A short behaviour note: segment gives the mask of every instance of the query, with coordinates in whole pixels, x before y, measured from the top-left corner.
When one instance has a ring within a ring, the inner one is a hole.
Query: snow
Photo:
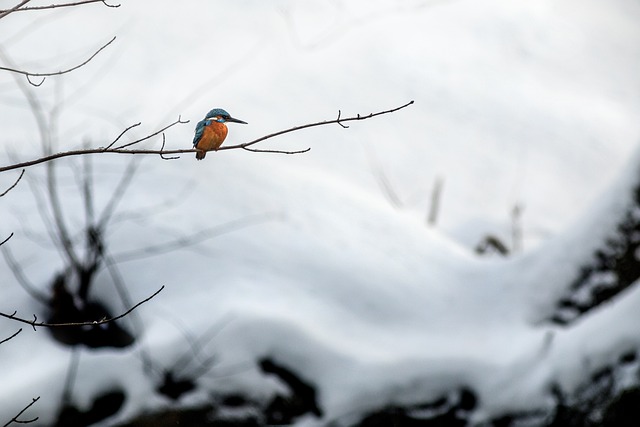
[[[98,146],[107,144],[126,126],[142,121],[132,134],[141,137],[181,115],[192,123],[170,129],[166,134],[169,147],[189,147],[195,122],[212,107],[223,107],[250,125],[230,125],[229,144],[307,122],[381,111],[415,99],[415,104],[396,113],[359,122],[300,131],[265,143],[261,148],[290,149],[312,148],[308,154],[291,156],[231,151],[209,154],[205,161],[144,159],[119,213],[136,219],[114,223],[108,244],[135,302],[166,286],[162,293],[136,311],[145,327],[140,340],[128,350],[82,350],[73,401],[87,408],[95,395],[110,387],[125,387],[128,398],[118,420],[170,403],[152,392],[155,385],[144,373],[139,349],[149,350],[158,367],[174,364],[188,347],[183,330],[196,335],[218,324],[221,328],[204,350],[220,359],[181,405],[205,401],[211,391],[240,390],[257,398],[268,396],[283,385],[257,371],[256,360],[270,355],[316,386],[325,418],[303,417],[297,424],[311,427],[332,420],[350,421],[386,405],[428,403],[464,385],[479,395],[476,421],[514,410],[548,408],[552,380],[571,391],[592,372],[640,344],[637,328],[639,291],[635,286],[565,329],[540,322],[628,201],[625,192],[635,179],[633,167],[622,173],[637,144],[640,83],[640,7],[630,0],[509,2],[505,0],[362,2],[249,2],[223,6],[200,0],[178,5],[166,1],[126,3],[114,10],[96,6],[41,14],[39,28],[21,32],[30,21],[17,13],[1,20],[7,30],[3,49],[24,67],[50,69],[52,64],[84,58],[90,47],[117,34],[118,40],[86,67],[61,79],[50,78],[36,91],[50,108],[57,99],[65,99],[57,141],[61,150],[79,147],[85,139]],[[9,419],[37,395],[42,397],[28,414],[49,420],[59,405],[71,352],[50,340],[46,332],[25,327],[20,335],[0,348],[3,371],[0,419]],[[27,179],[41,179],[43,167],[33,167],[20,185],[1,200],[2,234],[17,233],[8,244],[33,283],[43,290],[62,262],[46,237]],[[10,150],[21,160],[38,156],[37,129],[11,76],[0,75],[1,103],[8,141],[0,159],[8,164]],[[523,205],[524,251],[506,259],[478,257],[472,249],[488,232],[509,240],[512,208]],[[94,156],[97,206],[104,208],[128,158]],[[12,280],[3,281],[1,311],[28,317],[42,309]],[[70,225],[76,227],[84,221],[72,167],[61,160],[59,172]],[[206,230],[198,245],[136,260],[127,252]],[[424,225],[435,179],[444,179],[442,206],[436,227]],[[105,298],[116,313],[124,310],[106,271],[101,271],[93,294]],[[376,168],[382,169],[402,203],[394,208],[377,183]],[[3,320],[0,337],[11,335],[20,325]],[[16,178],[7,172],[0,177],[0,189]],[[157,206],[177,197],[179,203]]]

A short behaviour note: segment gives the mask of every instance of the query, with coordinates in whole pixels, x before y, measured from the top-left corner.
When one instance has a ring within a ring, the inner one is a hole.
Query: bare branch
[[[181,157],[179,156],[174,156],[166,157],[162,154],[160,154],[160,157],[164,160],[173,160],[178,159]],[[162,133],[162,145],[160,151],[162,152],[164,149],[166,140],[165,135],[166,134]]]
[[[83,0],[74,2],[54,4],[43,6],[22,7],[31,0],[24,0],[19,4],[10,9],[4,10],[0,10],[0,19],[7,15],[14,12],[31,11],[38,10],[55,9],[60,8],[77,6],[94,3],[101,3],[108,7],[112,8],[116,8],[120,7],[120,4],[109,4],[104,0]]]
[[[73,150],[51,154],[37,159],[32,160],[0,167],[0,173],[5,171],[28,167],[65,157],[93,154],[107,153],[137,155],[157,155],[164,156],[189,153],[196,153],[200,151],[194,148],[188,149],[159,150],[141,149],[125,149],[125,148],[149,139],[162,133],[169,128],[175,125],[188,123],[190,121],[182,121],[179,117],[178,120],[167,126],[147,136],[129,143],[113,148],[101,147],[103,148]],[[270,134],[246,143],[219,147],[218,151],[236,149],[243,149],[250,151],[247,147],[251,146],[268,139],[288,133],[308,128],[331,124],[340,124],[344,122],[365,120],[371,118],[382,115],[392,113],[412,105],[415,101],[411,101],[401,106],[392,109],[370,114],[363,116],[359,114],[354,117],[317,122],[298,126]],[[252,149],[258,152],[271,152],[278,153],[278,150],[259,150]],[[285,154],[299,154],[295,151],[281,151]],[[301,150],[301,154],[309,150]]]
[[[95,213],[93,194],[94,194],[93,179],[93,170],[91,160],[91,156],[86,156],[82,158],[83,160],[83,169],[81,174],[81,183],[80,187],[82,196],[84,202],[85,224],[85,229],[87,230],[93,225],[94,221]]]
[[[22,328],[20,328],[20,329],[10,336],[9,337],[2,340],[0,340],[0,345],[12,339],[20,333],[22,332]]]
[[[5,243],[13,237],[14,233],[12,232],[10,235],[1,242],[0,241],[0,246],[4,245]]]
[[[216,323],[212,325],[198,338],[191,336],[191,334],[185,335],[185,339],[187,339],[190,347],[189,351],[185,352],[182,357],[178,358],[173,365],[172,370],[177,371],[181,367],[187,367],[191,359],[192,360],[199,362],[202,372],[195,372],[189,376],[197,377],[210,369],[210,365],[215,361],[216,357],[214,356],[210,356],[203,360],[196,360],[204,350],[204,347],[216,337],[224,327],[228,325],[233,319],[232,317],[228,317],[221,322]],[[188,331],[182,331],[186,333]]]
[[[113,282],[115,288],[125,306],[130,306],[132,301],[130,294],[120,271],[110,254],[106,253],[105,256],[105,262],[107,270]],[[139,332],[143,331],[144,327],[143,321],[137,313],[132,313],[129,319],[134,327]],[[143,361],[143,366],[151,365],[151,358],[147,350],[143,344],[140,348],[141,357]]]
[[[31,75],[27,74],[26,73],[26,78],[29,84],[30,84],[35,87],[37,87],[41,86],[44,82],[46,78],[47,77],[42,77],[40,81],[41,82],[36,83],[32,80],[31,79]]]
[[[90,326],[96,326],[116,321],[126,316],[132,312],[137,308],[150,300],[160,293],[165,288],[163,284],[160,289],[159,289],[150,296],[139,302],[122,314],[114,317],[97,321],[83,322],[59,323],[55,323],[37,322],[37,316],[34,315],[34,319],[30,320],[24,319],[16,316],[17,312],[15,311],[11,315],[0,312],[0,316],[26,324],[31,325],[34,330],[38,327],[67,327]]]
[[[55,164],[50,162],[47,166],[47,178],[46,182],[49,199],[49,204],[51,208],[53,220],[56,230],[56,234],[61,248],[67,257],[70,264],[77,271],[82,271],[81,263],[77,253],[74,249],[74,245],[65,221],[65,217],[62,210],[62,205],[58,193],[58,187],[56,177]]]
[[[402,208],[404,204],[395,188],[391,183],[382,165],[378,159],[371,145],[365,146],[368,160],[374,176],[384,196],[394,208],[398,209]]]
[[[133,159],[127,166],[109,200],[103,210],[97,223],[97,229],[105,229],[117,206],[124,196],[136,173],[140,164],[140,162]]]
[[[13,423],[24,424],[32,423],[38,420],[38,417],[28,420],[18,420],[18,418],[34,404],[40,399],[40,396],[36,397],[31,400],[33,401],[26,406],[15,416],[8,422],[2,427],[7,427]]]
[[[324,121],[308,124],[298,126],[288,129],[270,134],[249,142],[241,144],[220,147],[219,150],[223,150],[243,148],[253,145],[268,139],[288,133],[308,128],[330,124],[340,124],[344,122],[364,120],[378,116],[395,112],[405,108],[414,103],[413,100],[403,105],[392,109],[370,114],[365,116],[360,116],[360,114],[354,117],[343,119],[338,118],[330,121]]]
[[[50,241],[55,249],[59,254],[62,259],[64,259],[65,254],[59,243],[58,238],[55,232],[55,227],[49,214],[49,208],[45,199],[45,196],[42,192],[42,183],[36,179],[33,175],[27,175],[26,178],[32,195],[35,201],[37,209],[36,209],[44,225],[45,232],[47,233]],[[29,236],[30,231],[24,227],[24,220],[19,223],[23,228],[22,232]]]
[[[389,179],[382,166],[378,165],[374,173],[379,185],[387,199],[394,208],[398,209],[403,207],[404,203],[403,203],[394,187],[391,183]]]
[[[118,213],[113,215],[109,222],[112,223],[127,221],[138,221],[143,220],[149,217],[149,215],[156,215],[161,212],[171,209],[179,204],[184,203],[188,193],[194,191],[194,180],[192,179],[185,183],[182,189],[172,194],[162,202],[148,206]]]
[[[117,138],[112,141],[105,149],[106,150],[110,149],[124,134],[133,128],[141,125],[141,122],[138,122],[138,123],[131,125],[126,128],[119,134]]]
[[[175,154],[193,152],[198,151],[194,149],[178,150],[167,150],[163,151],[153,150],[130,150],[122,149],[122,147],[110,148],[123,134],[132,128],[139,125],[135,124],[126,129],[107,147],[73,150],[49,154],[37,159],[20,163],[16,163],[6,166],[0,168],[0,173],[10,170],[19,169],[23,165],[26,167],[48,162],[59,158],[82,155],[107,153],[130,154],[152,154],[156,155],[165,154]],[[125,147],[147,140],[159,134],[176,125],[189,123],[189,121],[184,121],[179,117],[177,120],[154,133],[125,145]]]
[[[277,216],[273,214],[265,213],[267,214],[252,215],[220,224],[197,232],[158,244],[114,254],[113,258],[115,262],[121,263],[174,251],[183,248],[196,245],[210,239],[238,230],[255,225],[260,224]]]
[[[278,150],[262,149],[255,149],[244,147],[241,148],[247,151],[262,153],[268,153],[289,154],[300,154],[305,153],[311,150],[311,148],[310,147],[303,150],[293,151]]]
[[[111,40],[98,49],[87,59],[81,63],[74,66],[70,68],[54,72],[47,72],[39,73],[31,72],[9,67],[0,67],[0,70],[2,70],[24,75],[26,76],[30,84],[34,86],[40,86],[44,82],[44,78],[51,76],[60,75],[68,73],[73,71],[87,64],[103,50],[116,40],[115,35]],[[43,77],[43,79],[40,83],[36,84],[29,77]],[[20,10],[27,10],[25,9],[17,9]]]
[[[345,128],[349,128],[349,126],[345,125],[340,122],[341,114],[341,110],[338,110],[338,113],[337,122],[341,127]]]
[[[169,155],[189,153],[195,153],[199,151],[195,149],[184,149],[166,150],[162,151],[158,150],[133,149],[122,149],[114,148],[110,149],[100,148],[95,148],[91,149],[83,149],[60,152],[42,157],[37,159],[0,167],[0,173],[11,170],[32,166],[61,158],[82,155],[109,153],[119,154],[142,155]]]
[[[185,124],[189,123],[189,120],[183,121],[180,115],[177,120],[161,129],[155,132],[144,137],[123,145],[117,147],[113,150],[121,150],[131,146],[147,140],[153,138],[153,137],[162,133],[168,129],[178,124]],[[161,150],[155,154],[161,154],[162,152]],[[104,151],[110,151],[105,149]]]
[[[0,19],[16,11],[20,10],[21,7],[28,3],[29,3],[30,0],[24,0],[12,8],[4,10],[0,10]]]
[[[80,356],[80,352],[78,347],[73,347],[70,357],[69,364],[66,377],[61,399],[63,407],[67,407],[70,406],[71,400],[72,391],[74,386],[77,375]]]
[[[37,290],[37,288],[29,281],[21,267],[15,259],[9,247],[2,247],[1,249],[4,259],[15,278],[27,293],[36,300],[46,305],[49,305],[49,298],[43,293]]]
[[[16,187],[19,182],[22,178],[25,172],[25,169],[23,169],[16,181],[6,190],[4,192],[0,193],[0,197],[2,197],[4,196],[15,187]]]

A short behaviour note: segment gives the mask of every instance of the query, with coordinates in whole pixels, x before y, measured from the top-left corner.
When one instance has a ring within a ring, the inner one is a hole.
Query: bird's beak
[[[224,121],[231,122],[232,122],[244,124],[248,124],[247,122],[237,119],[230,117],[229,117]]]

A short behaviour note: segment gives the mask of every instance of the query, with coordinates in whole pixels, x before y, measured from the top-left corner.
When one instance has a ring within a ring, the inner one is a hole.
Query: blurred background
[[[0,240],[15,232],[4,248],[2,312],[57,317],[50,289],[58,278],[69,285],[71,299],[102,300],[112,316],[166,286],[109,346],[125,350],[81,351],[94,345],[74,335],[43,342],[44,332],[25,331],[0,349],[15,388],[4,393],[11,403],[0,419],[12,417],[54,377],[57,385],[30,410],[51,425],[62,402],[82,401],[86,410],[95,392],[117,379],[128,392],[118,421],[166,404],[163,398],[146,396],[166,375],[161,366],[185,365],[178,350],[198,342],[222,359],[222,374],[244,372],[225,383],[209,378],[205,390],[241,390],[259,401],[278,388],[247,367],[266,355],[282,354],[287,364],[307,367],[331,416],[343,416],[364,400],[367,408],[388,403],[394,380],[376,375],[365,385],[344,378],[344,372],[365,372],[368,367],[422,358],[437,343],[437,360],[461,359],[444,370],[453,371],[473,360],[464,381],[495,390],[476,375],[488,361],[509,365],[535,347],[543,331],[529,323],[543,302],[557,293],[548,285],[534,307],[526,306],[538,278],[524,277],[521,294],[509,288],[529,256],[579,224],[593,205],[608,197],[640,141],[640,3],[634,0],[549,0],[516,3],[504,0],[209,1],[155,1],[121,1],[118,8],[96,3],[46,10],[17,11],[0,19],[0,66],[33,72],[55,72],[81,63],[115,36],[115,40],[87,64],[68,74],[41,78],[0,71],[0,166],[41,157],[45,153],[108,145],[130,126],[122,143],[149,135],[180,118],[190,123],[171,126],[164,134],[167,149],[191,148],[195,125],[211,108],[223,108],[248,125],[231,124],[226,145],[241,143],[297,125],[383,111],[415,101],[398,112],[340,126],[336,124],[295,132],[260,143],[254,148],[311,151],[294,155],[228,150],[210,154],[200,163],[190,153],[174,160],[112,154],[62,160],[29,168],[17,186],[0,200]],[[83,285],[61,238],[60,220],[85,268],[92,265],[90,298],[76,293]],[[500,271],[495,257],[479,258],[476,251],[488,250],[524,256]],[[0,174],[1,192],[18,178],[17,171]],[[411,365],[401,376],[414,378],[434,372]],[[428,387],[406,396],[437,396],[445,387]],[[141,144],[139,148],[160,149],[160,135]],[[468,280],[490,287],[461,291]],[[450,335],[449,321],[464,338],[462,344]],[[178,403],[191,405],[207,400],[199,395]],[[513,343],[501,360],[494,348]],[[563,281],[570,273],[559,268],[553,280]],[[1,339],[16,329],[6,320]],[[68,388],[70,373],[79,369],[74,387]],[[22,339],[35,349],[26,359]],[[473,348],[471,336],[490,345]],[[489,412],[505,402],[489,399]],[[262,373],[279,369],[263,362]],[[18,3],[1,0],[1,10]],[[26,7],[50,4],[31,0]],[[515,331],[500,323],[513,320]]]

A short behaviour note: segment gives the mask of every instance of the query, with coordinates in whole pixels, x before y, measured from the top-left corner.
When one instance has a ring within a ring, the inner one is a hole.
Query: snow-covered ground
[[[216,324],[221,329],[205,349],[220,360],[184,403],[204,401],[208,390],[240,390],[259,397],[281,387],[256,369],[255,360],[270,355],[316,384],[325,419],[303,418],[300,426],[354,417],[389,404],[412,404],[436,399],[459,384],[472,388],[480,397],[477,419],[511,411],[549,406],[548,384],[554,379],[569,390],[609,359],[640,345],[638,287],[565,329],[539,323],[541,315],[557,299],[622,206],[633,174],[624,170],[640,139],[640,4],[632,0],[511,2],[504,0],[401,1],[125,2],[116,10],[97,5],[52,12],[20,12],[0,20],[0,47],[20,67],[45,71],[73,65],[115,34],[116,41],[84,68],[31,89],[49,108],[62,99],[57,141],[59,150],[109,143],[128,125],[143,122],[133,133],[141,137],[180,116],[192,122],[167,131],[168,148],[189,148],[195,123],[212,107],[222,107],[249,125],[230,125],[229,145],[299,124],[384,110],[415,100],[415,104],[396,113],[350,124],[348,130],[336,125],[295,132],[257,147],[312,150],[300,155],[257,154],[239,150],[213,153],[199,163],[191,155],[170,161],[146,157],[119,212],[146,217],[113,223],[108,244],[135,302],[165,285],[163,293],[137,310],[145,325],[140,341],[129,350],[82,351],[73,398],[86,405],[108,386],[124,387],[129,393],[119,420],[145,409],[168,406],[141,367],[139,348],[148,348],[157,364],[168,366],[188,349],[184,328],[197,335]],[[71,354],[44,331],[25,328],[19,336],[1,346],[0,420],[11,418],[35,396],[42,397],[27,413],[47,420],[59,405]],[[16,232],[8,245],[33,283],[44,289],[61,263],[45,232],[26,178],[41,178],[43,167],[34,167],[14,190],[0,200],[1,237]],[[0,73],[1,163],[39,156],[38,128],[12,76]],[[476,256],[472,248],[488,233],[510,243],[513,206],[522,206],[523,250],[506,259]],[[3,263],[0,311],[29,317],[41,309],[15,281]],[[128,157],[95,156],[96,202],[103,207]],[[134,259],[128,251],[209,229],[215,236],[198,244],[156,256]],[[82,225],[83,216],[70,162],[60,161],[61,188],[70,225]],[[124,310],[105,270],[100,273],[94,295],[104,297],[116,311]],[[425,226],[435,180],[444,182],[437,225]],[[394,205],[378,182],[384,175],[400,202]],[[14,332],[19,324],[0,321],[0,339]],[[148,209],[176,196],[180,203],[152,211]],[[12,183],[17,174],[0,175],[0,190]],[[146,146],[160,147],[157,138]]]

